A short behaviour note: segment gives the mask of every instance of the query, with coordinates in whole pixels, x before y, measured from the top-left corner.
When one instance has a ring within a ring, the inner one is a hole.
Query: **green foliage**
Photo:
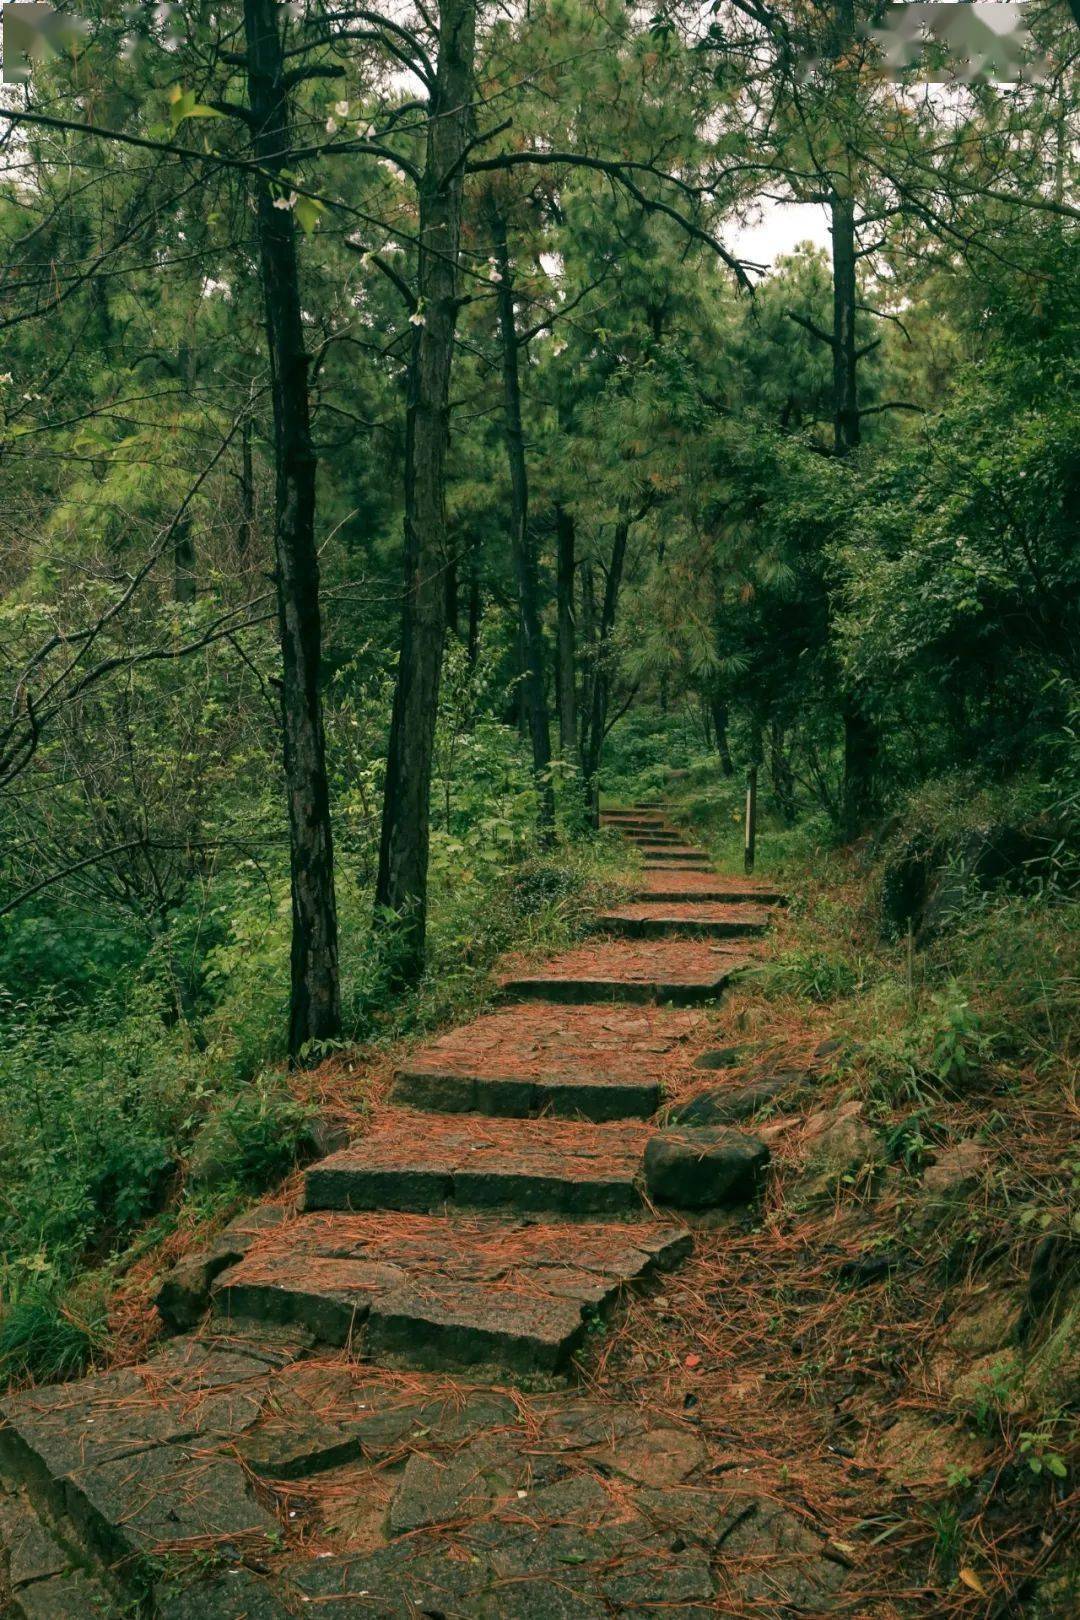
[[[5,1279],[6,1308],[0,1319],[0,1380],[30,1380],[46,1382],[72,1377],[84,1371],[95,1352],[105,1343],[107,1322],[104,1300],[99,1297],[79,1302],[72,1293],[66,1299],[55,1280],[37,1278],[12,1282],[10,1276]]]

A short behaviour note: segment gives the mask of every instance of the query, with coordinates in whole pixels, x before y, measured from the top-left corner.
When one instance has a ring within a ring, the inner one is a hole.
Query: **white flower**
[[[349,113],[349,102],[345,99],[334,104],[334,113],[340,118],[346,118]]]
[[[491,283],[501,283],[503,278],[499,272],[494,270],[490,272],[489,279]]]
[[[332,116],[327,119],[325,127],[328,134],[332,136],[338,132],[339,126],[335,119]]]
[[[360,266],[366,268],[372,263],[373,254],[371,250],[367,250],[360,256]]]
[[[298,201],[298,195],[294,190],[286,197],[284,196],[274,199],[273,206],[277,209],[285,211],[290,211],[294,209]]]
[[[10,384],[13,380],[11,371],[0,375],[0,384]]]
[[[565,340],[559,339],[552,344],[552,351],[553,355],[557,356],[561,354],[567,349],[568,345]]]
[[[409,316],[409,323],[416,327],[422,327],[426,325],[426,319],[424,315],[420,310],[416,310]]]
[[[365,125],[358,124],[357,129],[357,134],[364,139],[372,139],[377,132],[373,124],[369,123]]]

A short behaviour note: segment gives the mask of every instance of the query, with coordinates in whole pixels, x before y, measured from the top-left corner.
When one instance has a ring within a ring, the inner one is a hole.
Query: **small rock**
[[[700,1127],[735,1123],[748,1117],[789,1090],[802,1076],[792,1071],[785,1072],[742,1086],[721,1086],[704,1088],[673,1105],[667,1112],[664,1119],[665,1126],[672,1125]]]
[[[924,1171],[922,1184],[924,1194],[935,1203],[948,1203],[963,1196],[977,1184],[987,1163],[987,1150],[983,1145],[972,1139],[964,1139],[938,1155],[934,1163]]]
[[[728,1207],[749,1201],[756,1194],[770,1157],[767,1146],[757,1138],[741,1132],[722,1129],[699,1129],[668,1132],[650,1138],[644,1150],[644,1167],[647,1190],[653,1199],[684,1208]]]
[[[705,1052],[694,1059],[692,1066],[695,1070],[714,1071],[737,1066],[744,1060],[746,1054],[743,1048],[729,1046]]]
[[[813,1115],[807,1120],[803,1135],[806,1158],[807,1179],[803,1189],[811,1196],[830,1191],[840,1178],[855,1175],[880,1163],[882,1156],[881,1146],[875,1133],[865,1122],[862,1103],[851,1101]]]
[[[314,1115],[305,1123],[300,1144],[302,1153],[321,1159],[341,1150],[349,1145],[352,1137],[348,1128],[341,1120],[326,1116]]]

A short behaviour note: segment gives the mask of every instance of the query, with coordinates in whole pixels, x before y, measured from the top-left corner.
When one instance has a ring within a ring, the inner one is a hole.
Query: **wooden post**
[[[744,869],[747,876],[753,872],[755,856],[757,804],[757,765],[749,767],[747,781],[744,851]]]

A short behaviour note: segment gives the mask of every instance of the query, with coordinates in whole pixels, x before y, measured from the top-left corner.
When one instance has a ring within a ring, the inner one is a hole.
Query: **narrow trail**
[[[633,900],[599,917],[600,937],[538,966],[506,966],[500,1006],[410,1057],[363,1136],[306,1171],[300,1209],[265,1205],[230,1225],[210,1250],[182,1263],[165,1281],[158,1307],[176,1335],[144,1365],[4,1399],[0,1449],[7,1494],[0,1497],[0,1536],[11,1552],[12,1612],[31,1620],[122,1613],[121,1597],[140,1594],[144,1613],[176,1620],[275,1620],[286,1615],[532,1617],[735,1613],[723,1603],[725,1559],[785,1565],[779,1608],[767,1606],[774,1574],[741,1585],[766,1613],[821,1607],[845,1575],[823,1538],[777,1503],[738,1488],[719,1443],[696,1423],[608,1397],[588,1370],[595,1345],[618,1340],[624,1303],[633,1290],[653,1290],[691,1253],[695,1227],[719,1217],[663,1203],[663,1193],[719,1174],[732,1206],[751,1201],[767,1149],[752,1135],[701,1148],[688,1171],[685,1141],[657,1112],[702,1075],[723,988],[752,957],[781,895],[766,884],[720,877],[656,807],[635,806],[603,816],[640,850],[644,870]]]

